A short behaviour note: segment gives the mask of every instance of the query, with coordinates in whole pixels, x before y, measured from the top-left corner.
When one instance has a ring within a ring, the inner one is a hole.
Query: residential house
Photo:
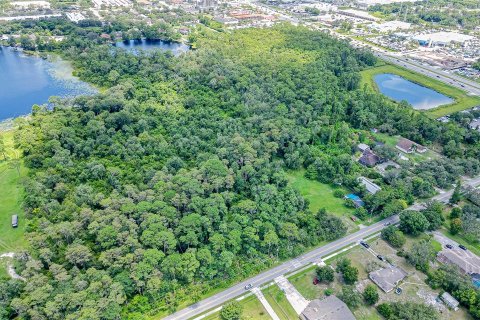
[[[365,166],[369,167],[373,167],[380,162],[380,158],[372,151],[370,149],[366,149],[363,153],[359,160],[359,163]]]
[[[374,194],[381,190],[381,187],[374,183],[370,180],[365,177],[361,176],[363,177],[359,177],[359,182],[363,185],[364,185],[367,190],[370,194]]]
[[[401,138],[398,142],[396,146],[396,148],[405,153],[415,153],[413,152],[423,153],[427,151],[427,148],[410,140],[405,138]]]
[[[369,278],[382,290],[387,293],[393,290],[407,275],[405,271],[398,267],[390,266],[390,267],[371,272],[369,274]]]
[[[355,320],[356,318],[345,303],[334,295],[331,295],[322,300],[316,299],[310,302],[303,312],[298,316],[302,320]]]
[[[476,274],[480,274],[480,258],[470,251],[454,248],[456,249],[443,249],[437,256],[437,260],[442,263],[455,265],[459,268],[462,273],[471,275]]]
[[[358,150],[363,153],[364,152],[369,149],[371,148],[366,144],[362,143],[361,143],[357,145]]]

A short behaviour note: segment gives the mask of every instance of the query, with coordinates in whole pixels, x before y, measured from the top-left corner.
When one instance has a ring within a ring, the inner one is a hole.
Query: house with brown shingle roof
[[[427,151],[427,148],[410,140],[405,138],[401,138],[398,142],[396,146],[396,148],[405,153],[409,154],[414,152],[423,153]]]
[[[372,151],[370,149],[366,149],[363,153],[359,160],[359,163],[363,165],[368,167],[372,167],[379,163],[380,162],[380,158]]]

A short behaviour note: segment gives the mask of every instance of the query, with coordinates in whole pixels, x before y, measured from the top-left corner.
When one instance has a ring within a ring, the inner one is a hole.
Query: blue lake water
[[[393,74],[379,74],[374,77],[374,79],[381,93],[394,100],[399,102],[403,100],[407,101],[414,109],[421,110],[431,109],[436,107],[454,102],[454,100],[449,97],[439,93],[431,89],[424,87]]]
[[[29,56],[7,47],[0,47],[0,121],[10,118],[28,114],[31,112],[31,108],[33,104],[43,104],[48,102],[49,97],[53,96],[66,97],[71,97],[84,94],[92,94],[96,92],[94,88],[71,75],[72,70],[69,64],[64,61],[59,60],[53,61],[48,61],[35,56]]]
[[[147,40],[132,40],[128,41],[118,42],[114,44],[117,48],[122,48],[134,52],[138,52],[138,50],[146,50],[159,49],[165,51],[170,51],[176,56],[181,54],[190,50],[189,46],[185,44],[177,42],[173,42],[158,40]]]

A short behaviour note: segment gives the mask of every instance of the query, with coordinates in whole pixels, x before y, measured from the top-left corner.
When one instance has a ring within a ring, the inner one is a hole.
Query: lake
[[[425,110],[452,103],[454,100],[449,97],[405,79],[397,75],[391,74],[379,74],[374,77],[374,79],[381,93],[394,100],[399,102],[403,100],[407,101],[414,109],[421,110]]]
[[[132,40],[114,43],[115,47],[125,49],[136,53],[140,50],[146,50],[159,49],[165,51],[171,51],[176,57],[182,53],[189,51],[190,47],[187,45],[182,43],[158,40],[148,40],[144,39],[142,40]]]
[[[29,114],[33,104],[42,104],[47,103],[50,96],[71,97],[86,94],[93,94],[97,91],[89,85],[72,76],[72,68],[67,62],[57,59],[50,61],[34,56],[30,56],[10,48],[0,46],[0,121],[19,116]]]

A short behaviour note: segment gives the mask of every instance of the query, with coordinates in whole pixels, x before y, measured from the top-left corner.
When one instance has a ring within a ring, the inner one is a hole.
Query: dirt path
[[[12,264],[12,263],[9,262],[11,261],[7,262],[7,272],[11,278],[16,279],[23,281],[26,281],[26,279],[17,274]],[[0,255],[0,258],[4,258],[13,259],[15,254],[14,252],[8,252],[10,253],[5,253]]]

